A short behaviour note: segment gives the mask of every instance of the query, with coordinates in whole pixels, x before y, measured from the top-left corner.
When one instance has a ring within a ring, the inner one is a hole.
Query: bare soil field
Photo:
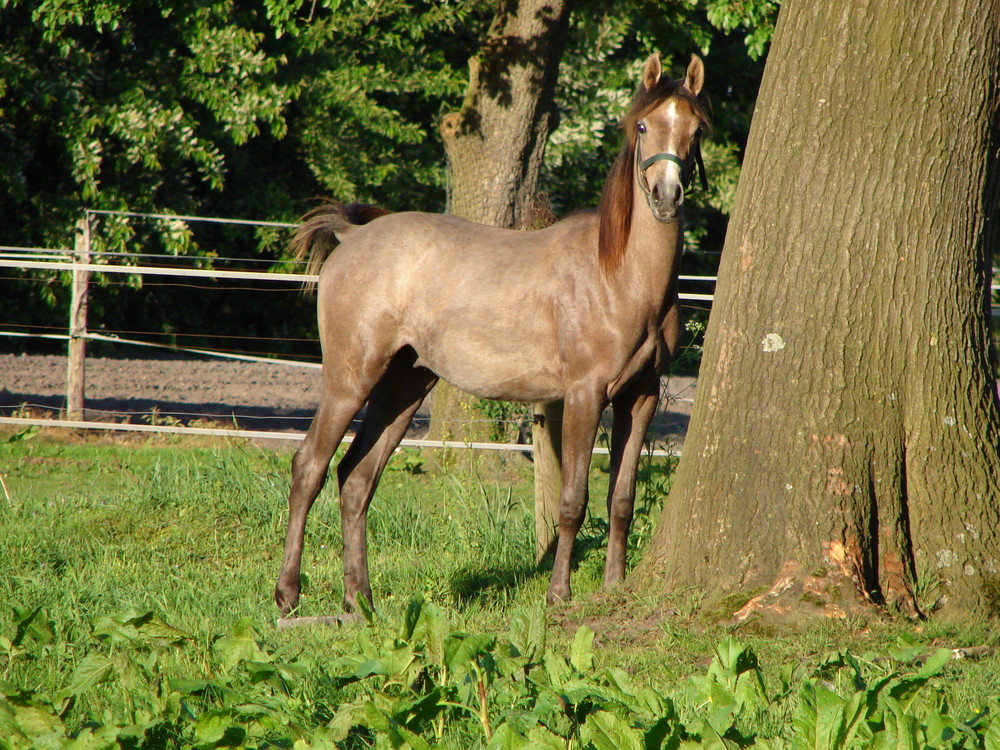
[[[86,364],[86,418],[90,421],[129,421],[136,423],[175,421],[187,424],[206,420],[253,430],[306,431],[319,400],[320,370],[276,364],[183,358],[129,359],[88,358]],[[66,358],[62,356],[16,355],[0,354],[0,416],[10,416],[19,410],[56,415],[65,407]],[[694,378],[672,378],[664,381],[662,405],[652,428],[656,436],[681,441],[687,425],[695,389]],[[420,437],[426,432],[432,394],[415,419],[408,437]]]

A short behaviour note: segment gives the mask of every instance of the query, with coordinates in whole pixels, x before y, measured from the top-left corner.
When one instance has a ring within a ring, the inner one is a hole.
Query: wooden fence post
[[[544,557],[554,549],[558,525],[562,478],[562,435],[563,401],[542,404],[533,404],[533,411],[541,416],[533,425],[532,431],[534,467],[536,563],[541,563]]]
[[[85,393],[85,368],[87,320],[89,270],[78,266],[73,269],[70,310],[67,375],[67,403],[66,418],[72,421],[82,421],[84,417]],[[77,224],[74,245],[75,264],[85,265],[90,263],[90,231],[89,218],[86,214]]]

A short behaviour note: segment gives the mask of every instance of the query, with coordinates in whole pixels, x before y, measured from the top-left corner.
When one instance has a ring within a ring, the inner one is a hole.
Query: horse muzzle
[[[637,146],[636,153],[636,179],[655,218],[662,223],[676,220],[684,201],[686,164],[678,155],[668,152],[661,152],[643,160]],[[646,173],[656,162],[664,162],[657,171]]]
[[[654,218],[661,222],[669,222],[677,219],[684,202],[685,192],[683,184],[675,179],[666,178],[655,182],[651,185],[647,194],[647,202],[653,214]]]

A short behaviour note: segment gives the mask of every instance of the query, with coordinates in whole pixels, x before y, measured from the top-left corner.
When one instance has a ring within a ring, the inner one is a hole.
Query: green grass
[[[70,733],[88,724],[132,723],[154,710],[135,707],[150,696],[186,695],[204,711],[229,690],[244,696],[246,706],[271,701],[302,726],[326,724],[359,688],[337,688],[335,665],[395,635],[416,595],[434,603],[452,630],[506,639],[513,625],[535,616],[543,599],[549,573],[535,569],[530,464],[520,457],[485,459],[454,474],[422,471],[413,453],[395,457],[381,484],[369,520],[371,570],[378,614],[372,625],[278,631],[271,593],[280,562],[291,452],[265,450],[250,443],[167,438],[136,439],[25,431],[0,433],[0,471],[5,487],[0,509],[0,694],[26,690],[52,697],[74,685],[82,687],[60,714]],[[802,681],[835,652],[851,651],[871,676],[890,671],[902,658],[923,659],[937,647],[996,646],[1000,638],[989,624],[963,626],[899,621],[820,622],[796,630],[712,622],[698,611],[696,592],[679,592],[668,599],[598,594],[603,562],[603,495],[607,481],[606,467],[595,461],[591,490],[594,499],[572,578],[577,604],[546,613],[546,646],[565,651],[583,622],[597,631],[594,670],[619,669],[674,700],[684,725],[695,727],[704,708],[691,699],[690,677],[705,673],[719,643],[733,635],[757,655],[768,690],[777,694],[791,667],[803,664]],[[304,561],[303,616],[341,612],[339,514],[331,482],[310,514]],[[947,665],[947,696],[951,715],[969,718],[1000,693],[1000,660],[992,648],[983,657]],[[750,707],[739,720],[760,736],[787,736],[798,701],[796,687],[778,702]],[[475,721],[441,735],[442,746],[477,746]],[[171,680],[215,680],[222,686],[189,694],[163,688]],[[298,680],[294,689],[255,663],[292,663]],[[668,482],[662,470],[646,470],[640,494],[660,495]],[[225,644],[256,642],[256,658],[227,659]],[[634,536],[648,539],[655,509],[644,507]],[[849,692],[851,673],[836,670],[829,683]],[[82,681],[88,667],[104,667],[109,664],[93,685]],[[175,638],[155,630],[162,621],[182,633]]]

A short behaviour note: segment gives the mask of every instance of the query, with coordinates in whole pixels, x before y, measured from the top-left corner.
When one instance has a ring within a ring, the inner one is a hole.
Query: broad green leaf
[[[799,704],[793,717],[793,723],[796,748],[808,748],[819,750],[827,746],[823,741],[820,726],[820,712],[816,685],[811,681],[807,681],[800,690],[799,699]]]
[[[386,676],[391,674],[384,664],[381,660],[370,660],[360,663],[351,671],[347,673],[338,675],[335,678],[339,686],[342,686],[365,679],[374,675],[379,675]]]
[[[443,666],[445,662],[445,642],[449,635],[450,627],[447,618],[439,607],[430,602],[426,602],[422,607],[418,623],[415,632],[415,636],[423,640],[427,647],[428,656],[433,663]]]
[[[367,701],[354,703],[349,703],[341,705],[327,725],[335,739],[339,741],[345,740],[352,728],[365,724]]]
[[[938,675],[952,658],[952,651],[947,648],[940,648],[929,658],[915,675],[918,678],[927,678]]]
[[[56,639],[54,622],[45,613],[41,607],[30,609],[18,607],[13,607],[16,625],[15,636],[12,642],[12,646],[20,646],[27,637],[40,644],[52,644]]]
[[[866,711],[866,694],[860,691],[854,693],[841,705],[838,716],[835,722],[832,738],[831,747],[838,748],[848,748],[863,727]]]
[[[376,704],[372,701],[367,701],[363,707],[364,717],[366,725],[377,731],[385,732],[389,730],[390,717],[380,710]]]
[[[571,670],[569,665],[563,657],[547,650],[543,655],[542,660],[544,669],[544,673],[548,680],[548,685],[555,690],[560,690],[562,686],[571,676]]]
[[[383,646],[379,660],[383,665],[388,675],[406,679],[409,670],[417,658],[414,647],[408,643],[396,641],[397,642],[387,642]]]
[[[706,722],[717,732],[724,736],[733,725],[738,706],[734,696],[726,687],[718,683],[712,683],[710,691]]]
[[[920,719],[927,748],[952,748],[959,739],[958,735],[964,735],[970,747],[975,747],[977,743],[975,732],[946,714],[934,711]]]
[[[170,689],[186,695],[193,695],[201,692],[211,685],[210,681],[202,680],[198,680],[182,678],[177,678],[168,680],[168,685]]]
[[[422,613],[424,602],[423,597],[416,597],[410,601],[405,612],[400,634],[401,639],[408,642],[412,639]]]
[[[488,750],[523,750],[533,747],[528,739],[514,730],[509,724],[503,723],[494,732],[492,738],[487,746]]]
[[[984,750],[1000,750],[1000,716],[996,716],[991,722],[984,736]]]
[[[186,695],[213,695],[223,700],[234,701],[239,699],[239,694],[230,687],[219,682],[205,680],[181,679],[168,679],[168,686],[175,694]]]
[[[235,724],[233,712],[227,709],[206,712],[199,716],[195,723],[195,737],[199,744],[218,747],[235,746],[241,745],[246,737],[246,729]]]
[[[368,625],[372,625],[374,622],[377,615],[368,600],[365,596],[359,593],[356,597],[354,604]]]
[[[195,640],[192,635],[170,625],[160,618],[155,616],[149,616],[134,624],[138,631],[146,638],[152,640],[157,640],[172,643],[178,643]]]
[[[709,750],[738,750],[739,746],[736,742],[725,738],[722,734],[718,732],[710,725],[705,721],[702,726],[700,749]]]
[[[119,643],[165,643],[178,644],[195,639],[191,635],[171,626],[152,612],[137,613],[130,611],[98,617],[94,622],[93,632],[96,637]]]
[[[898,662],[911,662],[917,658],[922,653],[924,646],[916,641],[907,634],[899,637],[895,647],[888,649],[889,655]]]
[[[107,679],[111,674],[114,668],[113,663],[102,654],[89,654],[75,668],[69,683],[65,690],[70,696],[78,696],[94,686]]]
[[[540,604],[533,607],[519,610],[512,616],[510,626],[510,638],[522,654],[529,658],[534,659],[544,652],[546,643],[546,617],[544,607]]]
[[[256,684],[264,682],[281,691],[288,692],[290,683],[300,681],[307,676],[308,670],[303,664],[292,663],[258,662],[251,661],[246,663],[246,667],[250,675],[251,683]]]
[[[544,726],[539,725],[532,728],[528,733],[529,747],[539,750],[565,750],[567,746],[567,741]]]
[[[445,645],[444,662],[448,669],[454,673],[462,673],[472,662],[478,662],[481,657],[488,654],[495,644],[496,640],[493,636],[482,635],[452,634],[446,641]]]
[[[615,688],[599,684],[589,679],[569,679],[563,685],[560,692],[570,703],[577,705],[589,700],[601,703],[607,703],[619,701],[620,693]]]
[[[253,636],[252,627],[252,622],[248,617],[235,622],[231,628],[229,635],[219,638],[214,642],[213,647],[224,667],[230,669],[243,660],[261,662],[270,661],[269,655],[262,650]]]
[[[788,750],[789,747],[796,747],[793,745],[791,746],[783,740],[776,738],[757,738],[754,742],[753,746],[754,750]]]
[[[756,665],[756,658],[750,651],[748,656],[748,650],[741,643],[731,636],[726,636],[719,641],[714,650],[719,664],[724,672],[736,675]]]
[[[40,430],[39,425],[32,425],[20,431],[6,439],[8,443],[12,444],[33,439],[36,437]]]
[[[419,735],[408,728],[393,721],[390,726],[390,740],[394,747],[398,747],[403,748],[408,747],[414,750],[433,750],[432,746]]]
[[[27,737],[32,738],[52,732],[63,733],[63,726],[61,720],[50,708],[29,705],[18,705],[13,707],[13,724],[16,730],[20,730]]]
[[[588,716],[581,729],[581,739],[585,745],[588,741],[598,750],[643,750],[642,734],[623,719],[608,711],[598,711]]]
[[[72,740],[64,746],[67,750],[119,750],[121,746],[118,741],[119,733],[117,727],[91,727],[87,726],[76,733]]]
[[[621,669],[616,667],[612,667],[607,669],[606,675],[609,682],[619,690],[623,695],[634,696],[639,692],[632,677],[628,673]]]
[[[646,732],[643,739],[644,750],[665,750],[676,747],[682,732],[683,728],[676,720],[675,716],[659,718]]]
[[[577,671],[585,674],[591,671],[593,667],[593,645],[595,634],[587,625],[582,625],[577,629],[571,649],[570,658],[570,662]]]
[[[887,732],[892,738],[898,750],[916,750],[920,749],[919,736],[919,725],[916,717],[906,712],[902,705],[892,698],[886,697],[884,701],[885,705],[889,710],[885,712],[884,718]]]

